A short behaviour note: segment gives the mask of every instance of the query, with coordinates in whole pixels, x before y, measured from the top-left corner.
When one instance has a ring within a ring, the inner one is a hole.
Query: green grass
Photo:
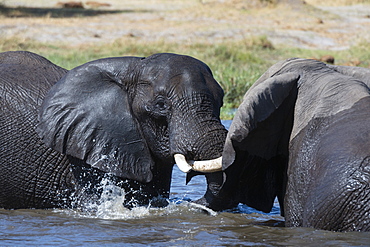
[[[238,107],[242,100],[243,96],[250,86],[258,79],[260,75],[276,62],[290,57],[317,58],[329,54],[335,57],[335,64],[342,65],[354,64],[360,66],[369,67],[370,58],[369,43],[361,43],[349,50],[337,51],[311,50],[285,47],[273,47],[266,37],[256,37],[246,40],[215,44],[197,43],[187,45],[175,43],[170,43],[163,41],[150,43],[142,42],[133,39],[117,40],[108,44],[103,44],[87,45],[79,47],[70,47],[64,44],[45,44],[27,40],[23,40],[15,38],[9,39],[0,39],[0,51],[21,50],[26,50],[34,52],[44,56],[59,66],[70,69],[84,63],[95,59],[107,57],[132,55],[137,56],[148,56],[155,53],[164,52],[168,52],[189,55],[199,59],[206,63],[212,70],[215,78],[221,85],[225,92],[224,105],[221,115],[221,119],[231,119],[233,116],[233,109]]]

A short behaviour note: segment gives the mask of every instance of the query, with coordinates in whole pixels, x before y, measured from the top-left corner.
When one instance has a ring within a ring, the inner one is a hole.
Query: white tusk
[[[196,171],[209,173],[213,172],[222,171],[222,155],[221,157],[211,160],[195,161],[191,161],[192,169]]]
[[[175,154],[174,157],[176,163],[178,167],[182,172],[187,173],[192,169],[192,165],[191,167],[188,162],[186,160],[185,156],[181,154]]]
[[[182,172],[187,173],[191,170],[208,173],[220,171],[222,170],[222,156],[218,158],[211,160],[195,161],[191,161],[187,162],[185,156],[181,154],[175,154],[174,156],[176,164]]]

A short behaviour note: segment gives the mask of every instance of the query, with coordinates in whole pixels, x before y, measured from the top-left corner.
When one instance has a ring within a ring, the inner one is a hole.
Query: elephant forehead
[[[143,73],[139,80],[139,81],[148,83],[153,86],[154,90],[169,89],[174,86],[178,87],[187,88],[201,88],[201,84],[205,84],[206,80],[204,75],[201,71],[184,67],[180,68],[172,68],[169,66],[164,68],[149,68]]]
[[[187,74],[191,76],[198,76],[204,73],[206,74],[210,74],[210,70],[206,64],[194,58],[189,56],[173,54],[165,53],[156,54],[149,57],[143,61],[142,74],[144,76],[157,77],[161,76],[169,78],[179,75],[183,74]]]
[[[206,64],[194,58],[187,56],[172,54],[159,54],[148,57],[141,68],[141,73],[139,77],[139,84],[151,85],[154,94],[159,94],[171,96],[176,95],[191,95],[194,93],[208,94],[215,98],[222,105],[223,90],[214,79],[211,71]]]

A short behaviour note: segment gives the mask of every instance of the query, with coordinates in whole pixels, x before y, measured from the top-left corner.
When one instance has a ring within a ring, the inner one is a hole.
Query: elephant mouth
[[[175,154],[174,157],[176,163],[178,167],[182,172],[187,173],[191,171],[191,170],[206,173],[210,173],[220,171],[222,170],[222,156],[218,158],[210,160],[194,161],[193,160],[187,161],[184,155],[180,154]]]

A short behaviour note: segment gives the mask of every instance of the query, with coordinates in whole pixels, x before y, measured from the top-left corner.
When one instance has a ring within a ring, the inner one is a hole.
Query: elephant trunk
[[[227,131],[211,107],[206,106],[212,102],[202,98],[203,99],[197,98],[194,103],[198,103],[193,105],[185,104],[188,108],[186,110],[176,111],[172,117],[172,130],[188,130],[185,132],[173,132],[170,134],[171,150],[176,163],[183,172],[188,172],[192,170],[206,173],[220,171],[222,168],[222,153]]]

